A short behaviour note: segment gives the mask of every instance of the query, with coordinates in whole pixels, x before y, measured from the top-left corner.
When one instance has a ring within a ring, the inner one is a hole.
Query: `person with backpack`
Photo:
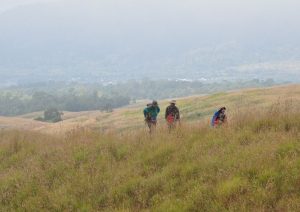
[[[226,107],[224,107],[220,108],[217,112],[215,112],[213,117],[211,121],[211,126],[213,127],[217,127],[222,125],[227,122],[227,117],[225,113],[226,111]]]
[[[149,133],[151,134],[155,128],[157,123],[157,117],[160,111],[160,109],[158,105],[157,101],[153,100],[153,102],[149,104],[146,105],[148,106],[144,109],[144,113],[145,121],[149,128]]]
[[[169,132],[174,128],[176,127],[176,123],[180,122],[180,113],[178,107],[176,106],[176,102],[177,101],[173,100],[169,103],[171,104],[166,108],[165,117],[166,120],[168,125]]]

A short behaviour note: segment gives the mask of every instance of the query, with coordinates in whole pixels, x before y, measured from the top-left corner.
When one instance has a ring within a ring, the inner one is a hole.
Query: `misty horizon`
[[[80,1],[22,0],[13,0],[0,2],[0,69],[1,83],[26,81],[67,80],[78,78],[84,80],[109,81],[117,81],[146,78],[157,79],[208,79],[229,80],[249,78],[284,80],[288,81],[299,82],[300,78],[300,15],[297,10],[300,5],[297,1],[272,1],[268,0],[242,2],[234,0],[229,0],[225,2],[211,1],[156,1],[119,0],[111,1],[93,1],[86,2]]]

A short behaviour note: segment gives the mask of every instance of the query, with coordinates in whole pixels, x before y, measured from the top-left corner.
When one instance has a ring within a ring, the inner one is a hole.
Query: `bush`
[[[51,108],[44,111],[44,117],[38,117],[33,120],[35,120],[39,121],[48,122],[54,123],[62,121],[62,118],[63,112],[59,112],[56,108]]]
[[[44,120],[48,122],[53,122],[53,123],[57,122],[62,121],[62,117],[63,113],[58,111],[56,108],[49,108],[51,109],[46,109],[48,110],[44,111]]]

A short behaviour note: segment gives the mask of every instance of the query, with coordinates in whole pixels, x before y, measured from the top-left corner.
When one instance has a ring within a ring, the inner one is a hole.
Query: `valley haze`
[[[286,81],[295,82],[300,82],[300,24],[299,1],[293,0],[280,0],[246,1],[228,0],[224,1],[168,0],[162,1],[154,0],[150,1],[126,0],[79,1],[63,0],[1,0],[0,5],[0,85],[8,85],[46,81],[116,82],[134,79],[140,80],[145,78],[154,79],[207,79],[211,82],[225,80],[250,79],[266,79],[270,78],[280,82]]]

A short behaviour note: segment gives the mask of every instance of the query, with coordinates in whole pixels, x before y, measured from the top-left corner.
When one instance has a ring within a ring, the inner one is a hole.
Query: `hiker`
[[[213,127],[217,127],[222,125],[223,124],[227,122],[227,117],[225,113],[226,109],[226,107],[224,107],[220,108],[217,112],[216,111],[212,119],[211,124]]]
[[[160,109],[158,105],[157,101],[153,100],[153,102],[149,104],[146,105],[148,106],[144,109],[144,113],[145,121],[149,128],[149,132],[152,133],[154,128],[156,127],[157,121],[157,117],[160,111]]]
[[[176,123],[180,122],[180,114],[179,110],[176,105],[176,101],[174,100],[173,99],[170,103],[170,105],[166,108],[165,117],[166,120],[168,125],[169,131],[170,133],[171,129],[172,129],[176,127]]]

